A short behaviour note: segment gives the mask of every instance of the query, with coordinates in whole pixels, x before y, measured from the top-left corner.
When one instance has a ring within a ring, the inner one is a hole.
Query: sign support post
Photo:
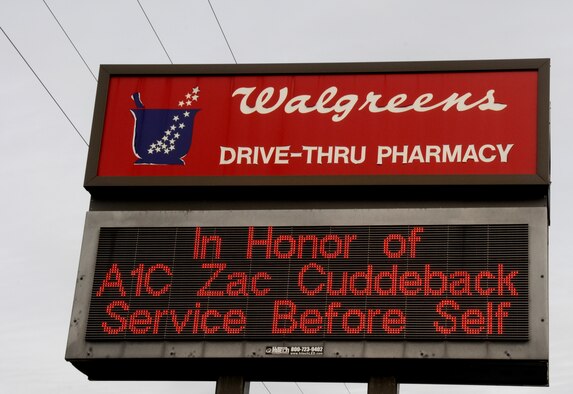
[[[368,389],[367,394],[398,394],[399,390],[399,386],[397,382],[395,377],[370,377],[368,384]]]
[[[220,376],[217,381],[216,388],[216,394],[249,394],[250,382],[244,380],[244,376]]]

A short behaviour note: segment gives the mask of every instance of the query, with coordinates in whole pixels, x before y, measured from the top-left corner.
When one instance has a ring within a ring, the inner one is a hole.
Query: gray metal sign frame
[[[92,211],[87,214],[66,353],[66,359],[94,380],[216,380],[220,376],[242,375],[246,380],[357,381],[367,382],[372,376],[394,376],[401,383],[532,385],[548,385],[548,217],[546,207],[490,207],[484,208],[342,209],[165,211]],[[267,354],[265,350],[268,346],[316,345],[316,342],[292,341],[230,341],[142,342],[87,342],[85,338],[100,227],[157,227],[227,225],[243,226],[276,225],[338,225],[411,224],[419,225],[442,224],[505,224],[526,223],[529,227],[529,316],[530,338],[527,342],[389,341],[325,341],[321,344],[324,350],[320,356]]]

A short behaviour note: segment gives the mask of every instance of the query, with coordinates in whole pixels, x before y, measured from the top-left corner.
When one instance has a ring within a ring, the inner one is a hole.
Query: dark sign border
[[[84,187],[92,194],[107,188],[173,187],[177,188],[252,187],[284,186],[288,187],[331,186],[382,186],[427,185],[465,186],[480,185],[527,185],[547,187],[550,182],[549,105],[549,79],[550,59],[516,59],[453,61],[364,63],[266,64],[170,65],[102,65],[100,69],[89,150],[84,183]],[[325,74],[409,73],[440,72],[506,71],[531,70],[538,72],[537,135],[537,173],[533,175],[385,175],[360,176],[338,175],[318,176],[286,176],[282,177],[264,176],[143,176],[139,177],[119,176],[97,176],[102,140],[109,82],[112,76],[191,75],[230,75]]]

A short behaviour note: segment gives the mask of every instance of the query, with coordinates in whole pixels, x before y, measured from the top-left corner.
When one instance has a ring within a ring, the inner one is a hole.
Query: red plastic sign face
[[[152,177],[290,176],[479,175],[536,175],[538,165],[538,72],[534,70],[404,73],[224,75],[110,76],[97,171],[97,176]]]

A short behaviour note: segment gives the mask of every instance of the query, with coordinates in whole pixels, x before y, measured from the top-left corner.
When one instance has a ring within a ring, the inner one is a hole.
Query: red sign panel
[[[94,123],[98,132],[92,142],[97,164],[88,170],[88,177],[181,177],[200,178],[245,177],[372,176],[376,179],[392,176],[451,176],[484,175],[536,176],[543,165],[540,161],[539,70],[531,68],[458,70],[453,66],[444,71],[392,72],[307,71],[279,72],[268,66],[265,72],[245,72],[245,68],[225,73],[122,73],[110,74],[105,79],[105,114]]]

